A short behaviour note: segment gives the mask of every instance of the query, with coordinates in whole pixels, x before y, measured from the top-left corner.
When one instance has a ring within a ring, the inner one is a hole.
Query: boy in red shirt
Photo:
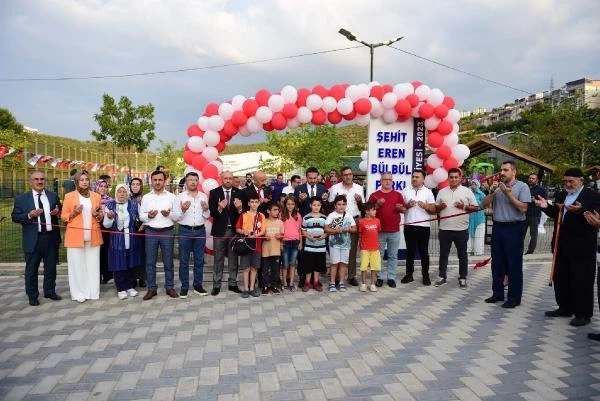
[[[381,222],[376,216],[376,209],[374,204],[368,202],[364,204],[365,218],[359,219],[360,253],[360,267],[362,283],[360,287],[360,292],[365,292],[367,288],[366,280],[368,267],[370,267],[371,275],[371,284],[369,288],[371,292],[376,292],[377,288],[375,284],[377,272],[381,271],[381,260],[379,244],[378,233],[381,229]]]

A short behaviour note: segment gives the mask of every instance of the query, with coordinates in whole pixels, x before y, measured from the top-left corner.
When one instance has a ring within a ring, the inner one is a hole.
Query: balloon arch
[[[265,89],[259,90],[253,97],[247,98],[241,95],[234,96],[231,100],[220,104],[210,103],[196,123],[187,128],[188,139],[184,153],[184,160],[187,166],[186,173],[193,170],[199,174],[201,189],[208,195],[209,191],[221,184],[220,177],[223,167],[219,154],[236,134],[247,136],[264,131],[292,129],[304,124],[322,125],[328,123],[335,125],[344,120],[352,121],[361,126],[367,126],[371,119],[381,119],[387,124],[417,118],[423,119],[428,133],[426,143],[433,152],[428,158],[425,166],[428,172],[425,184],[429,187],[447,187],[448,169],[461,166],[470,153],[468,146],[458,143],[458,137],[460,113],[454,107],[455,101],[439,89],[430,87],[418,81],[393,85],[374,82],[354,85],[338,84],[328,89],[320,84],[311,89],[286,86],[278,93],[272,93]]]

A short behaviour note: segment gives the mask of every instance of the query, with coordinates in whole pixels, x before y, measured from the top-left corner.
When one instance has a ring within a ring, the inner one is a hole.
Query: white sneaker
[[[447,282],[446,278],[440,277],[438,277],[434,284],[437,287],[441,286],[447,283]]]
[[[86,299],[82,297],[81,298],[77,298],[75,299],[78,303],[82,303],[86,302]]]
[[[365,284],[361,284],[360,287],[360,291],[362,292],[366,292],[367,290],[367,285]]]
[[[370,287],[370,291],[373,292],[377,292],[377,288],[375,284],[371,284]]]
[[[117,293],[118,298],[121,300],[127,299],[128,298],[128,294],[127,291],[121,291]]]
[[[139,293],[135,289],[131,288],[131,289],[126,290],[128,296],[132,297],[136,297]]]

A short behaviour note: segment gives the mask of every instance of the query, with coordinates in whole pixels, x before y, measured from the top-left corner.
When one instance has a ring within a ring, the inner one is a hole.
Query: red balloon
[[[320,109],[319,109],[312,112],[313,115],[311,121],[314,125],[322,125],[325,123],[326,119],[326,114],[324,110]]]
[[[387,85],[383,85],[384,93],[384,94],[387,93],[393,92],[393,86],[389,84],[385,84]]]
[[[412,108],[416,107],[419,103],[419,99],[417,95],[414,94],[410,94],[406,96],[406,99],[409,103],[411,107]]]
[[[425,165],[425,169],[428,175],[429,174],[434,174],[432,173],[436,170],[427,164]]]
[[[223,132],[224,132],[230,137],[234,136],[238,131],[238,128],[229,120],[228,119],[225,123],[223,130]]]
[[[427,142],[429,146],[433,148],[437,148],[443,145],[444,139],[442,135],[441,135],[436,131],[430,131],[428,135]]]
[[[444,160],[450,157],[451,155],[451,148],[445,145],[441,145],[436,151],[436,155],[441,159]]]
[[[206,107],[205,111],[205,115],[211,117],[209,116],[217,115],[218,113],[219,105],[215,103],[209,103]]]
[[[439,125],[438,124],[437,131],[442,135],[447,135],[451,133],[453,129],[453,124],[446,120],[442,120]]]
[[[247,117],[251,117],[255,115],[256,111],[259,106],[256,100],[252,99],[246,99],[243,104],[242,107],[243,112],[244,112]]]
[[[410,115],[411,111],[411,106],[409,102],[405,99],[401,99],[399,100],[398,100],[394,108],[399,116],[401,115],[403,116]]]
[[[231,121],[234,125],[238,127],[243,126],[247,121],[247,117],[246,115],[243,111],[239,110],[237,111],[236,111],[232,114]]]
[[[273,124],[272,126],[271,122],[266,122],[268,123],[263,124],[263,129],[268,132],[273,131],[274,129]]]
[[[438,184],[438,188],[441,189],[445,188],[445,187],[449,186],[449,181],[447,180],[444,181]]]
[[[219,131],[220,138],[220,142],[225,142],[231,139],[232,138],[223,131],[225,130],[220,130],[222,131]]]
[[[370,96],[373,97],[377,98],[380,102],[382,99],[384,94],[384,90],[382,86],[380,85],[376,85],[370,88]]]
[[[202,169],[202,175],[204,179],[211,178],[215,179],[219,176],[218,168],[213,164],[207,163]]]
[[[315,85],[317,86],[313,87],[312,92],[314,94],[316,94],[323,98],[329,95],[329,91],[322,85]]]
[[[443,167],[445,170],[449,170],[452,168],[458,168],[459,166],[458,161],[452,157],[449,157],[443,161]]]
[[[329,95],[336,99],[337,102],[341,99],[345,97],[345,88],[341,85],[333,85],[329,91]]]
[[[449,108],[447,109],[453,109],[455,105],[455,102],[453,98],[448,96],[445,96],[443,102],[441,103],[445,105]]]
[[[300,107],[306,106],[306,101],[307,97],[311,94],[309,90],[305,88],[299,88],[297,91],[298,95],[296,103],[297,106]]]
[[[407,121],[412,118],[411,114],[402,114],[404,115],[399,114],[397,120],[402,122]]]
[[[419,116],[424,119],[427,119],[433,116],[435,110],[433,106],[427,103],[423,103],[419,108],[418,113],[419,111]]]
[[[282,113],[286,119],[292,119],[296,117],[298,112],[298,108],[295,103],[289,103],[285,104],[282,110]]]
[[[268,101],[271,95],[269,91],[265,89],[261,89],[256,93],[255,98],[255,99],[259,106],[266,106],[268,105]]]
[[[333,112],[328,113],[327,117],[329,122],[334,125],[339,123],[342,121],[343,117],[337,110],[331,111]]]
[[[188,127],[187,132],[188,137],[197,136],[201,136],[203,135],[203,131],[199,128],[197,124],[193,124]]]
[[[423,82],[421,82],[417,80],[413,81],[411,83],[415,89],[423,84],[421,83]]]
[[[365,98],[362,98],[357,100],[354,104],[354,110],[358,113],[356,114],[364,115],[369,114],[372,108],[372,104],[369,100]]]
[[[220,142],[215,148],[217,149],[220,154],[226,147],[226,144],[224,142]]]
[[[353,109],[349,114],[343,115],[343,118],[348,121],[354,120],[357,114],[357,112]]]
[[[190,150],[185,150],[184,152],[183,159],[186,164],[191,165],[192,165],[194,157],[198,155]]]
[[[278,130],[282,130],[286,128],[287,124],[287,120],[283,113],[281,112],[278,112],[274,113],[272,118],[271,123],[274,129]]]
[[[445,118],[448,114],[448,108],[446,105],[443,104],[437,105],[434,110],[436,118],[442,119]]]
[[[205,157],[199,154],[196,154],[193,159],[192,162],[192,166],[196,169],[200,171],[202,171],[203,168],[208,162]]]

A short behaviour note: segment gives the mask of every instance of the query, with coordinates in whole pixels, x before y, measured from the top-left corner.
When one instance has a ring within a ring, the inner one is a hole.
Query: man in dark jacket
[[[538,228],[541,216],[541,209],[535,205],[534,201],[538,196],[547,199],[547,192],[539,183],[538,175],[531,173],[528,178],[528,182],[530,189],[532,200],[528,207],[526,215],[527,224],[526,229],[529,228],[530,240],[525,254],[533,254],[535,250],[537,243]]]

